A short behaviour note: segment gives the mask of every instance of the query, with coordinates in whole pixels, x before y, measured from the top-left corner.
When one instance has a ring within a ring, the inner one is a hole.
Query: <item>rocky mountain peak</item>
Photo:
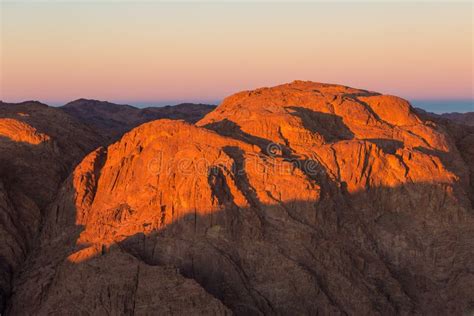
[[[474,280],[471,272],[474,244],[472,197],[472,161],[468,160],[460,141],[444,123],[428,120],[417,114],[408,102],[400,98],[343,86],[302,81],[242,92],[227,97],[216,109],[194,124],[166,119],[149,122],[127,131],[116,143],[91,151],[65,180],[53,202],[45,208],[40,243],[16,281],[6,312],[12,314],[48,313],[52,311],[73,312],[76,300],[89,313],[109,312],[125,315],[138,306],[140,312],[151,313],[165,302],[167,310],[176,313],[193,310],[198,313],[273,314],[407,314],[463,313],[471,309]]]

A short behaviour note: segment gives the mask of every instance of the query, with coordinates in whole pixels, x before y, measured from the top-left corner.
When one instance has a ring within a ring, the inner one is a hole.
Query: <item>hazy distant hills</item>
[[[116,104],[104,101],[84,99],[78,99],[59,108],[83,123],[97,130],[110,139],[115,140],[124,133],[141,124],[153,120],[165,118],[183,120],[192,123],[196,122],[216,107],[215,105],[185,103],[171,106],[139,108],[130,105]]]
[[[449,113],[441,114],[441,117],[449,119],[465,125],[474,126],[474,112],[470,112],[466,113]]]
[[[433,113],[420,108],[416,108],[416,111],[423,115],[438,119],[444,119],[452,121],[461,124],[470,126],[474,126],[474,112],[459,113],[455,112],[439,114]]]

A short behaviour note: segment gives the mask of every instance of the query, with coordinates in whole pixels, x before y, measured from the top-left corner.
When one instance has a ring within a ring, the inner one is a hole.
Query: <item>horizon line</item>
[[[82,97],[80,98],[74,98],[69,101],[34,100],[29,100],[27,99],[13,102],[4,100],[0,100],[0,102],[14,104],[18,104],[30,102],[36,102],[53,107],[61,107],[69,103],[80,100],[86,100],[104,102],[120,105],[126,105],[141,109],[149,107],[159,107],[174,106],[182,104],[201,104],[206,105],[219,106],[223,100],[202,100],[197,99],[191,100],[187,99],[169,100],[137,100],[133,101],[129,100],[111,100],[92,98]],[[405,99],[415,108],[419,108],[423,110],[437,114],[460,113],[474,113],[474,98],[414,98],[412,99]],[[452,105],[457,105],[453,109],[449,109],[449,104],[443,104],[444,102],[457,103]]]

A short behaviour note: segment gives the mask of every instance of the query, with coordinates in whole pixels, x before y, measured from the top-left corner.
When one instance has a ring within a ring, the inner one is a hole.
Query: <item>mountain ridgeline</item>
[[[215,105],[185,103],[172,106],[154,107],[138,108],[128,105],[115,104],[108,102],[95,100],[79,99],[60,107],[63,111],[87,125],[95,129],[100,133],[112,141],[114,141],[121,137],[124,133],[141,124],[154,120],[166,118],[184,120],[191,123],[195,123],[208,113],[214,109]]]

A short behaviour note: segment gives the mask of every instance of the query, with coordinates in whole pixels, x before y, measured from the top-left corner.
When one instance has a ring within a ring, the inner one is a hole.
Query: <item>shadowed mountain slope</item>
[[[430,113],[420,109],[416,109],[417,113],[430,124],[434,124],[444,129],[445,132],[450,135],[464,161],[469,169],[471,187],[470,194],[470,198],[474,206],[474,129],[473,112],[463,113],[449,113],[440,115],[432,113]]]
[[[54,198],[60,185],[83,157],[98,146],[104,143],[102,137],[86,126],[79,123],[61,110],[36,102],[31,101],[16,104],[0,103],[0,287],[0,310],[5,305],[5,298],[11,294],[12,274],[17,270],[38,241],[37,237],[41,224],[43,210]]]

